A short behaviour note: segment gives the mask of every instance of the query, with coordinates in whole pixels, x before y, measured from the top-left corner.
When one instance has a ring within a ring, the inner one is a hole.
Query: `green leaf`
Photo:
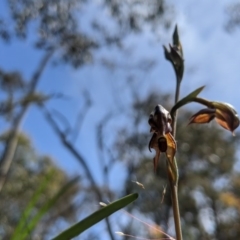
[[[138,194],[134,193],[120,199],[95,212],[79,222],[69,228],[61,233],[57,236],[52,239],[53,240],[61,240],[72,239],[72,238],[77,236],[87,229],[89,228],[100,221],[109,216],[120,209],[126,206],[138,198]]]
[[[190,102],[192,102],[197,96],[204,88],[206,86],[203,86],[199,88],[192,92],[182,99],[175,104],[171,110],[171,116],[173,116],[176,111],[176,110]]]
[[[29,235],[34,229],[43,216],[54,206],[59,199],[60,198],[64,195],[64,193],[74,185],[76,184],[76,183],[79,179],[79,177],[75,177],[64,185],[55,195],[55,196],[45,203],[41,209],[38,212],[30,221],[27,225],[22,233],[21,233],[21,239],[26,239]],[[16,238],[19,240],[20,238]]]

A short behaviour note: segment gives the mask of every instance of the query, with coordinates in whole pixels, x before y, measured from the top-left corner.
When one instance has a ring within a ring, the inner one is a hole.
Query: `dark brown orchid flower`
[[[149,120],[148,122],[151,127],[149,132],[153,132],[153,135],[149,143],[149,149],[151,152],[151,148],[156,150],[156,154],[153,160],[154,160],[154,169],[156,172],[158,162],[160,155],[161,152],[164,152],[170,162],[170,164],[173,163],[173,159],[175,155],[176,149],[176,143],[171,133],[172,130],[171,125],[172,120],[170,114],[165,108],[160,105],[156,105],[155,109],[150,115]]]
[[[210,102],[204,99],[198,98],[196,98],[196,101],[203,104],[208,106],[208,108],[200,110],[200,111],[193,115],[190,119],[189,124],[193,123],[197,123],[201,124],[204,123],[208,123],[214,119],[215,119],[218,124],[224,128],[232,132],[233,136],[234,135],[234,131],[239,125],[240,121],[236,111],[233,106],[227,103],[217,102]]]

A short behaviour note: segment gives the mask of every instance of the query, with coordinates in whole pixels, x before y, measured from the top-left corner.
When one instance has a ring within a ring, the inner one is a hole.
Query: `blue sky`
[[[130,72],[139,80],[134,83],[139,95],[144,97],[151,89],[158,89],[162,91],[171,91],[175,84],[174,74],[169,62],[164,61],[162,45],[166,45],[170,42],[173,28],[164,34],[160,34],[160,38],[156,39],[151,31],[147,30],[140,37],[130,36],[125,40],[125,44],[133,51],[130,58],[113,48],[100,50],[96,55],[95,63],[76,70],[68,66],[61,65],[53,68],[50,63],[45,71],[39,84],[38,89],[48,93],[63,92],[71,98],[64,100],[53,99],[48,105],[49,109],[56,109],[62,113],[74,124],[77,113],[82,107],[82,95],[84,91],[89,89],[93,105],[86,115],[78,139],[75,144],[82,154],[88,161],[89,165],[96,173],[96,178],[99,183],[103,180],[99,172],[100,164],[97,158],[95,130],[96,124],[110,110],[115,109],[118,104],[123,107],[127,107],[131,101],[129,90],[125,84],[125,78]],[[231,34],[227,33],[224,28],[227,19],[225,8],[230,1],[188,1],[170,1],[175,9],[174,20],[178,25],[184,51],[185,65],[185,75],[183,80],[181,96],[203,85],[207,87],[200,96],[214,100],[225,101],[235,106],[236,110],[240,111],[239,91],[240,87],[240,55],[239,44],[240,32],[237,30]],[[52,156],[56,163],[70,174],[77,174],[80,170],[80,166],[63,147],[42,115],[36,107],[31,107],[23,125],[23,129],[32,139],[38,153]],[[7,46],[0,41],[0,67],[6,70],[20,70],[27,79],[29,79],[42,55],[32,49],[32,41],[23,42],[14,41]],[[102,56],[117,59],[120,63],[131,64],[142,57],[149,56],[157,61],[155,68],[150,72],[139,71],[118,69],[114,71],[104,69],[100,63]],[[110,124],[111,129],[107,129],[110,135],[110,141],[115,133],[115,127],[125,123],[127,117],[118,112],[118,118]],[[117,174],[120,168],[119,164],[112,173],[110,181],[112,187],[121,187],[122,175]],[[2,14],[4,7],[1,1],[0,8]]]
[[[180,27],[185,53],[186,64],[189,70],[191,67],[196,71],[185,75],[185,81],[183,83],[187,86],[194,84],[206,84],[206,90],[203,94],[210,98],[214,98],[221,101],[231,102],[238,110],[239,108],[238,93],[239,77],[238,78],[240,56],[237,47],[239,39],[239,30],[230,35],[223,29],[226,23],[227,17],[225,10],[229,1],[219,1],[216,5],[216,2],[203,1],[195,3],[186,0],[185,4],[178,3],[178,23]]]

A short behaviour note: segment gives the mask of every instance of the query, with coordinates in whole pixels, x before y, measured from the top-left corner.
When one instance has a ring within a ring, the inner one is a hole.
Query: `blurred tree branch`
[[[67,138],[67,135],[60,129],[50,113],[42,104],[41,108],[47,121],[48,121],[50,125],[65,147],[75,158],[80,164],[84,171],[87,177],[91,184],[91,186],[96,196],[98,201],[100,202],[104,199],[103,198],[102,194],[98,186],[90,169],[87,164],[87,162],[79,152],[74,146]],[[111,225],[108,218],[105,219],[110,238],[113,240],[115,239],[113,233]]]
[[[11,128],[8,140],[6,141],[6,145],[1,158],[0,165],[0,193],[6,180],[7,174],[11,165],[16,149],[17,145],[17,141],[18,139],[17,137],[20,131],[22,121],[29,108],[31,102],[27,102],[26,104],[22,105],[22,107],[20,111],[15,117],[12,122],[11,127]],[[34,94],[36,87],[45,68],[48,62],[52,56],[55,50],[54,48],[47,51],[40,62],[29,83],[28,87],[28,91],[25,96],[25,100],[26,99],[30,97]]]
[[[84,105],[78,115],[76,119],[75,126],[73,127],[72,134],[71,139],[72,137],[72,142],[76,141],[77,138],[81,128],[83,122],[92,104],[92,102],[89,93],[86,91],[83,92],[84,100]]]

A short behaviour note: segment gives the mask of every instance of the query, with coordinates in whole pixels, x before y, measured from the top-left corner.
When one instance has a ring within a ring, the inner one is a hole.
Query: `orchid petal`
[[[215,109],[205,108],[207,109],[203,109],[198,112],[191,117],[189,121],[189,124],[196,123],[208,123],[214,119],[216,110]]]
[[[173,162],[173,160],[176,153],[177,147],[176,142],[174,138],[171,133],[167,133],[169,134],[166,134],[167,144],[167,147],[168,145],[166,153],[167,157],[172,164]]]

